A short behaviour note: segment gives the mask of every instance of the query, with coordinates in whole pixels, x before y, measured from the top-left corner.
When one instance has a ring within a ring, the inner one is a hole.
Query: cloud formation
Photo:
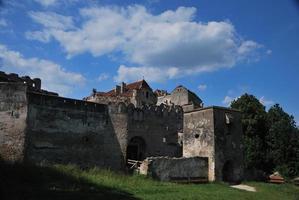
[[[144,78],[146,78],[147,81],[152,82],[162,82],[172,78],[178,74],[178,72],[176,68],[159,69],[160,68],[152,67],[128,67],[124,65],[121,65],[118,70],[117,72],[117,76],[114,77],[115,82],[123,82],[121,81],[128,82],[134,80],[140,80]]]
[[[228,21],[211,21],[206,23],[195,20],[196,8],[192,7],[180,7],[175,10],[168,10],[156,15],[152,14],[143,6],[136,5],[125,7],[95,7],[85,8],[80,10],[80,17],[81,25],[75,27],[71,16],[64,16],[49,12],[30,12],[29,14],[33,21],[40,24],[43,28],[39,30],[26,33],[27,38],[47,42],[54,38],[63,47],[69,58],[73,56],[87,52],[91,53],[95,57],[119,52],[132,67],[128,67],[121,65],[118,70],[116,80],[121,81],[128,80],[136,77],[136,70],[140,76],[147,71],[168,72],[169,70],[177,73],[156,75],[161,78],[150,77],[154,81],[160,81],[166,79],[204,72],[209,72],[224,68],[231,68],[239,62],[250,57],[261,45],[251,40],[244,40],[237,33],[233,25]],[[148,80],[148,73],[146,77]]]
[[[110,77],[109,74],[105,73],[102,73],[98,76],[97,81],[100,82],[106,80]]]
[[[199,91],[205,91],[207,89],[207,85],[205,84],[200,84],[198,87]]]
[[[76,86],[84,84],[85,78],[80,74],[68,71],[63,68],[59,65],[51,61],[37,58],[26,58],[20,53],[16,51],[9,50],[5,45],[0,44],[0,70],[11,72],[18,73],[22,75],[28,75],[34,78],[37,77],[42,79],[42,87],[47,90],[58,92],[60,95],[64,95],[71,94],[73,90]]]
[[[237,97],[225,96],[222,102],[222,104],[227,105],[225,106],[230,106],[232,102],[233,101],[238,99],[240,97]]]
[[[40,4],[45,7],[56,5],[55,4],[59,1],[55,0],[33,0],[36,2]]]
[[[263,103],[263,105],[268,107],[269,106],[273,105],[274,103],[274,101],[266,99],[263,95],[259,100],[262,105]]]
[[[232,102],[232,101],[236,100],[240,98],[240,96],[237,97],[233,97],[228,95],[226,96],[225,96],[222,102],[222,104],[227,105],[225,106],[230,106]],[[259,102],[265,106],[268,107],[274,104],[275,102],[271,100],[266,99],[263,95],[262,97],[259,98]]]

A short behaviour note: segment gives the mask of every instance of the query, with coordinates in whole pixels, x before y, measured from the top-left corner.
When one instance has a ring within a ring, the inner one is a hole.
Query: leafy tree
[[[242,122],[244,137],[243,141],[244,147],[244,160],[245,168],[250,169],[254,168],[255,169],[267,170],[268,166],[265,160],[266,152],[266,147],[265,138],[267,134],[267,122],[266,124],[267,114],[265,108],[259,101],[255,96],[246,93],[239,98],[231,103],[232,108],[240,110],[242,113]]]
[[[299,175],[299,132],[297,128],[293,117],[287,113],[277,104],[269,109],[267,116],[267,120],[269,131],[266,140],[268,148],[267,153],[267,160],[270,166],[274,169],[279,171],[284,175],[288,177]]]

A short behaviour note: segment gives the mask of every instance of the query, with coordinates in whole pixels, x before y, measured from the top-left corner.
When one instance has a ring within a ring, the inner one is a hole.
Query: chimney
[[[124,93],[126,88],[126,85],[123,81],[121,84],[121,88],[120,91],[122,95]]]
[[[118,94],[120,93],[121,89],[121,87],[117,85],[116,85],[115,89],[115,93]]]

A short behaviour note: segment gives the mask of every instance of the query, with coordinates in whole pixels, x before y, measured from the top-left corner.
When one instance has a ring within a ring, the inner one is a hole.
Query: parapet
[[[175,117],[182,118],[183,116],[183,111],[182,107],[177,105],[173,105],[169,106],[170,105],[160,104],[159,106],[155,105],[144,105],[141,107],[135,107],[132,103],[128,105],[124,104],[126,103],[120,102],[122,103],[116,103],[118,104],[112,103],[108,104],[109,111],[111,114],[115,114],[126,113],[130,117],[137,120],[137,121],[141,121],[146,117],[150,117],[154,118],[159,117]]]
[[[29,87],[34,89],[39,90],[41,89],[41,79],[37,78],[32,79],[28,76],[19,77],[18,74],[13,73],[7,74],[4,72],[0,71],[0,82],[21,82],[25,84]]]
[[[37,92],[42,93],[49,95],[58,96],[58,94],[54,92],[51,92],[41,89],[41,80],[40,78],[36,78],[32,79],[28,76],[25,76],[19,77],[19,75],[14,73],[6,74],[5,72],[1,71],[0,72],[0,82],[20,83],[21,83],[27,86],[28,90]]]
[[[78,110],[92,112],[99,112],[107,114],[107,105],[90,102],[79,100],[62,97],[44,94],[45,93],[40,93],[32,91],[28,91],[29,97],[29,104],[31,104],[50,107],[67,109],[74,110]]]

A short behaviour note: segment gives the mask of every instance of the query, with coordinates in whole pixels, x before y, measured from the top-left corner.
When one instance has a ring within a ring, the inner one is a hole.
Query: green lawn
[[[257,192],[249,192],[231,188],[226,184],[222,183],[200,184],[188,184],[184,185],[180,184],[158,182],[145,177],[136,175],[132,176],[128,176],[108,171],[96,169],[85,171],[73,166],[68,166],[58,165],[51,167],[39,167],[9,166],[1,167],[0,174],[1,182],[0,199],[7,199],[11,200],[16,199],[34,199],[38,200],[49,199],[61,199],[65,200],[70,199],[78,200],[99,199],[160,199],[164,200],[171,199],[193,199],[214,200],[227,199],[232,200],[247,199],[292,200],[299,200],[299,187],[290,184],[276,185],[264,183],[250,182],[245,184],[253,186],[257,189]]]

